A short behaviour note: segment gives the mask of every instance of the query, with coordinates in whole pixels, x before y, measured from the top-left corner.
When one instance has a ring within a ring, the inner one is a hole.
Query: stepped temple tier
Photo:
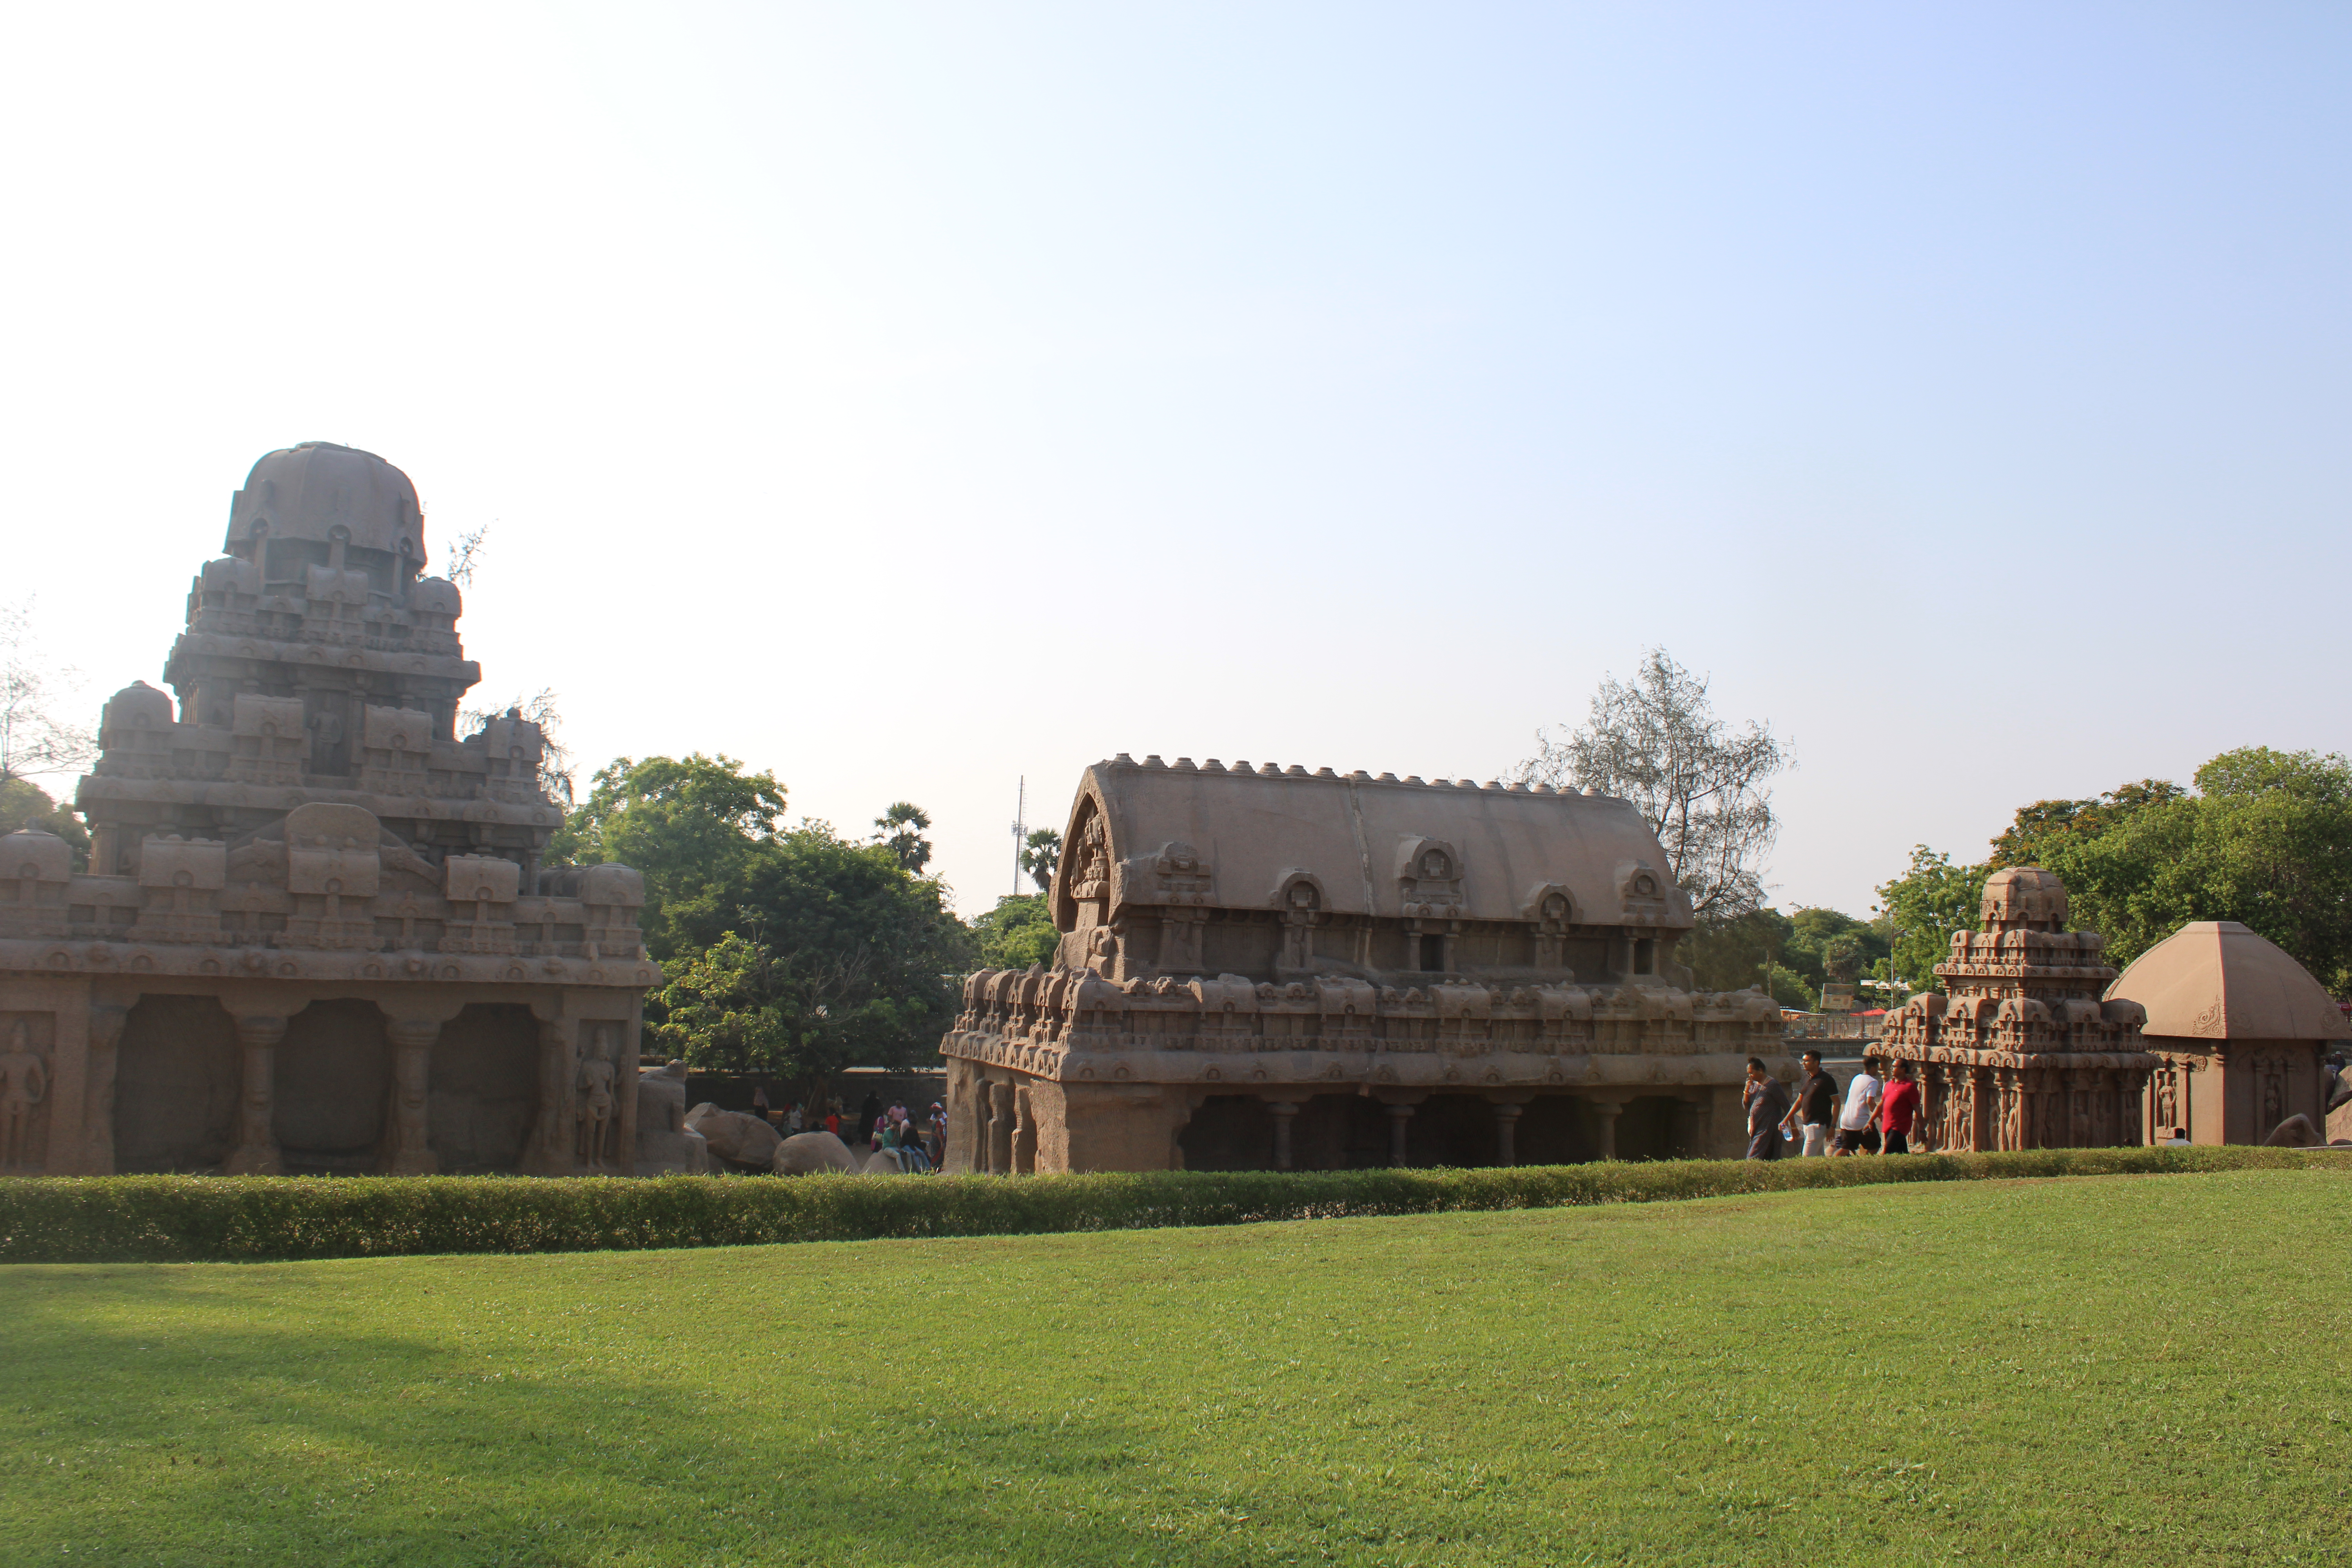
[[[8,1061],[5,1168],[20,1172],[627,1172],[634,1169],[642,993],[657,979],[636,929],[642,879],[622,865],[546,870],[539,862],[562,814],[540,784],[541,732],[511,711],[457,739],[458,703],[480,675],[460,647],[457,586],[428,575],[417,496],[406,475],[373,455],[321,442],[265,455],[233,500],[225,555],[201,568],[159,689],[136,683],[105,703],[99,760],[76,794],[92,837],[90,868],[78,872],[63,839],[30,829],[0,837],[0,1047]]]
[[[1923,1152],[1956,1152],[2134,1145],[2144,1142],[2144,1092],[2158,1061],[2142,1040],[2143,1008],[2135,1001],[2102,996],[2117,973],[2101,960],[2105,939],[2097,932],[2067,931],[2068,898],[2060,879],[2045,869],[2021,868],[1999,869],[1989,879],[1982,900],[1982,930],[1954,932],[1949,960],[1934,966],[1948,993],[1918,993],[1887,1017],[1881,1050],[1890,1060],[1913,1062],[1918,1069],[1924,1102],[1914,1146]]]
[[[1738,1097],[1748,1055],[1784,1058],[1779,1007],[1760,992],[1696,994],[1673,948],[1695,922],[1654,834],[1628,802],[1540,787],[1350,773],[1121,756],[1083,775],[1050,895],[1061,942],[1054,968],[978,973],[966,981],[961,1016],[948,1037],[951,1170],[996,1172],[1487,1164],[1737,1152],[1746,1142]]]

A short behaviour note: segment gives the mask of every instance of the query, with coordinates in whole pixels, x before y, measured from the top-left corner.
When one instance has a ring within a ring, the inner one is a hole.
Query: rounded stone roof
[[[1983,929],[1992,931],[2019,926],[2063,929],[2069,916],[2068,898],[2062,880],[2056,874],[2035,866],[1998,869],[1988,879],[1980,907]]]
[[[2106,997],[2137,1002],[2147,1012],[2144,1035],[2198,1039],[2321,1040],[2352,1037],[2352,1027],[2325,988],[2284,951],[2238,921],[2200,921],[2188,924],[2137,959],[2107,989]]]
[[[253,467],[243,489],[235,493],[226,551],[249,556],[257,527],[271,537],[331,542],[335,529],[345,529],[350,545],[407,557],[421,565],[425,558],[419,504],[414,484],[403,471],[374,454],[326,442],[308,442],[266,454]]]

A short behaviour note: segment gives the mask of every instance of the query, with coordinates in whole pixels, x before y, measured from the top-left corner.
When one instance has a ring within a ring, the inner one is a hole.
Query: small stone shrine
[[[90,868],[78,873],[65,840],[33,829],[0,837],[0,1160],[10,1172],[417,1173],[485,1171],[628,1173],[635,1169],[641,1000],[657,976],[636,929],[642,879],[622,865],[543,870],[539,862],[562,814],[541,787],[540,731],[511,712],[457,740],[458,703],[480,672],[462,653],[457,586],[422,573],[425,558],[417,495],[404,473],[372,454],[320,442],[264,456],[233,500],[224,556],[202,567],[163,679],[177,697],[135,683],[104,705],[100,756],[76,795],[93,837]]]
[[[2193,921],[2135,960],[2107,991],[2110,998],[2126,998],[2145,1010],[2144,1044],[2157,1059],[2147,1099],[2147,1133],[2153,1142],[2184,1127],[2192,1144],[2262,1143],[2284,1121],[2300,1113],[2318,1127],[2326,1121],[2322,1069],[2326,1054],[2352,1037],[2343,1013],[2323,986],[2286,952],[2235,921]]]
[[[1673,949],[1695,922],[1655,836],[1629,802],[1547,788],[1192,761],[1121,756],[1083,775],[1049,896],[1061,941],[1055,967],[977,973],[966,981],[961,1015],[940,1047],[949,1063],[949,1170],[994,1172],[1504,1164],[1737,1152],[1746,1141],[1738,1098],[1748,1055],[1786,1058],[1778,1005],[1761,992],[1697,994]]]
[[[2116,972],[2102,961],[2103,935],[2066,930],[2068,905],[2063,883],[2047,869],[2019,868],[1994,871],[1982,896],[1982,930],[1954,932],[1949,960],[1934,966],[1948,991],[1916,994],[1887,1017],[1879,1054],[1917,1066],[1924,1103],[1913,1146],[1922,1152],[1958,1152],[2139,1144],[2144,1135],[2143,1092],[2157,1061],[2141,1040],[2142,1010],[2134,1001],[2101,999]]]

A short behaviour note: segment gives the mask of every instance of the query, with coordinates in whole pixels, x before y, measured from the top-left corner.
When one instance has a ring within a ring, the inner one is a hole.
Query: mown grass
[[[2352,1401],[2334,1348],[2347,1273],[2337,1241],[2352,1174],[2322,1168],[2070,1181],[1940,1183],[1737,1196],[1688,1203],[1064,1235],[648,1252],[221,1265],[57,1265],[0,1270],[9,1352],[0,1368],[0,1559],[137,1563],[1349,1563],[2340,1562],[2352,1544],[2341,1485]]]

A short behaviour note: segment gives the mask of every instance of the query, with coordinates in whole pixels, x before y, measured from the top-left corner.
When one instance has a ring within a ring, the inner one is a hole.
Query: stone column
[[[520,1165],[527,1174],[555,1176],[573,1174],[575,1168],[572,1147],[574,1133],[571,1103],[574,1068],[573,1029],[568,1020],[540,1019],[539,1106],[530,1142]]]
[[[1390,1121],[1391,1139],[1390,1165],[1396,1167],[1405,1167],[1409,1163],[1407,1156],[1407,1135],[1409,1123],[1416,1110],[1414,1105],[1391,1103],[1385,1107]]]
[[[1267,1105],[1274,1121],[1273,1154],[1274,1168],[1278,1171],[1293,1170],[1292,1128],[1295,1118],[1300,1109],[1299,1102],[1288,1100],[1268,1100]]]
[[[288,1019],[282,1016],[246,1014],[234,1018],[241,1050],[241,1068],[237,1141],[223,1167],[227,1174],[282,1174],[279,1152],[274,1138],[274,1051],[287,1029]]]
[[[1012,1085],[992,1081],[986,1088],[991,1110],[987,1147],[989,1170],[992,1173],[1009,1174],[1013,1169],[1013,1143],[1014,1117]]]
[[[1525,1108],[1519,1104],[1503,1103],[1493,1106],[1496,1130],[1496,1163],[1507,1168],[1517,1164],[1515,1142],[1516,1125]]]
[[[98,1005],[89,1009],[83,1132],[78,1163],[73,1168],[78,1173],[97,1175],[115,1173],[114,1117],[119,1045],[127,1023],[128,1006]],[[62,1130],[52,1126],[51,1169],[58,1168],[56,1146],[63,1142]]]
[[[1595,1100],[1591,1102],[1595,1123],[1597,1158],[1605,1162],[1617,1159],[1614,1124],[1622,1109],[1621,1104],[1613,1100]]]
[[[1029,1090],[1023,1087],[1014,1089],[1013,1095],[1013,1121],[1011,1146],[1011,1169],[1013,1173],[1034,1173],[1037,1136],[1034,1107]]]
[[[443,1026],[439,1019],[390,1019],[386,1030],[394,1048],[393,1080],[382,1166],[384,1173],[395,1175],[427,1175],[437,1172],[437,1162],[429,1146],[429,1079],[431,1050]]]

